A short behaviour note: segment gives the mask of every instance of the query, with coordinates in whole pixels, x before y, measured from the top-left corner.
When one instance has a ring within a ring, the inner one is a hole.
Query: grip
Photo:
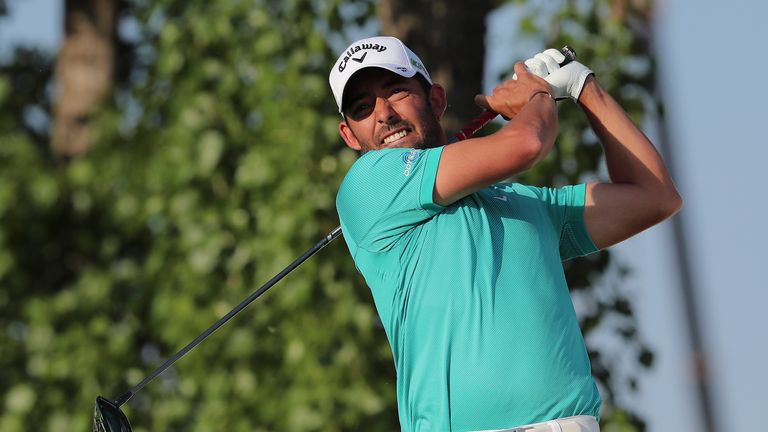
[[[566,65],[571,62],[576,60],[576,53],[574,49],[570,46],[566,45],[559,51],[564,55],[565,59],[560,63],[559,64],[561,67]]]

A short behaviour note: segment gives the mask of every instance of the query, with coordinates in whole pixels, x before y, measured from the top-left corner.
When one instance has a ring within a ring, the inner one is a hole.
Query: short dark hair
[[[417,73],[414,77],[418,80],[427,96],[429,95],[431,88],[433,84],[429,83],[426,78],[425,79],[422,75]],[[429,103],[429,98],[428,101]]]

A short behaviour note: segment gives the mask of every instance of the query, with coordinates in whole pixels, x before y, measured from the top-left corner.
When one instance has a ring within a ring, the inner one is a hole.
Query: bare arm
[[[449,145],[444,148],[439,165],[433,194],[435,202],[442,205],[448,205],[472,193],[527,169],[547,154],[551,149],[557,134],[557,114],[555,104],[549,95],[551,87],[542,79],[529,73],[521,62],[514,66],[519,79],[506,81],[494,90],[493,95],[477,100],[480,104],[511,119],[501,130],[489,136],[467,140]]]
[[[586,114],[590,124],[603,145],[606,161],[611,183],[596,183],[587,185],[586,204],[584,216],[586,227],[596,246],[604,248],[624,240],[641,231],[660,222],[676,213],[682,205],[682,200],[660,156],[649,140],[631,121],[624,111],[608,93],[600,87],[594,77],[590,75],[579,98],[579,103]]]

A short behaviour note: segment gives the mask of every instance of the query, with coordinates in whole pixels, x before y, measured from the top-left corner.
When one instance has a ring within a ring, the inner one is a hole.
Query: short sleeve
[[[588,232],[583,218],[586,192],[586,184],[579,184],[556,188],[531,188],[547,207],[548,212],[554,228],[559,232],[559,249],[562,260],[566,260],[598,251]]]
[[[338,192],[336,203],[345,237],[358,247],[373,252],[387,250],[405,233],[417,225],[439,213],[444,208],[433,201],[433,193],[442,147],[427,150],[402,148],[371,151],[363,155],[353,166],[347,174]]]

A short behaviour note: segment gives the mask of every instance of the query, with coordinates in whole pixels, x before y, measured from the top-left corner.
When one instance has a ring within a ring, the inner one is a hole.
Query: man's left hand
[[[565,56],[559,51],[555,49],[547,49],[524,62],[529,71],[534,74],[545,79],[551,85],[554,92],[553,95],[557,100],[570,98],[577,102],[580,95],[587,77],[593,73],[589,68],[579,62],[573,61],[561,67],[558,65],[565,60]]]

